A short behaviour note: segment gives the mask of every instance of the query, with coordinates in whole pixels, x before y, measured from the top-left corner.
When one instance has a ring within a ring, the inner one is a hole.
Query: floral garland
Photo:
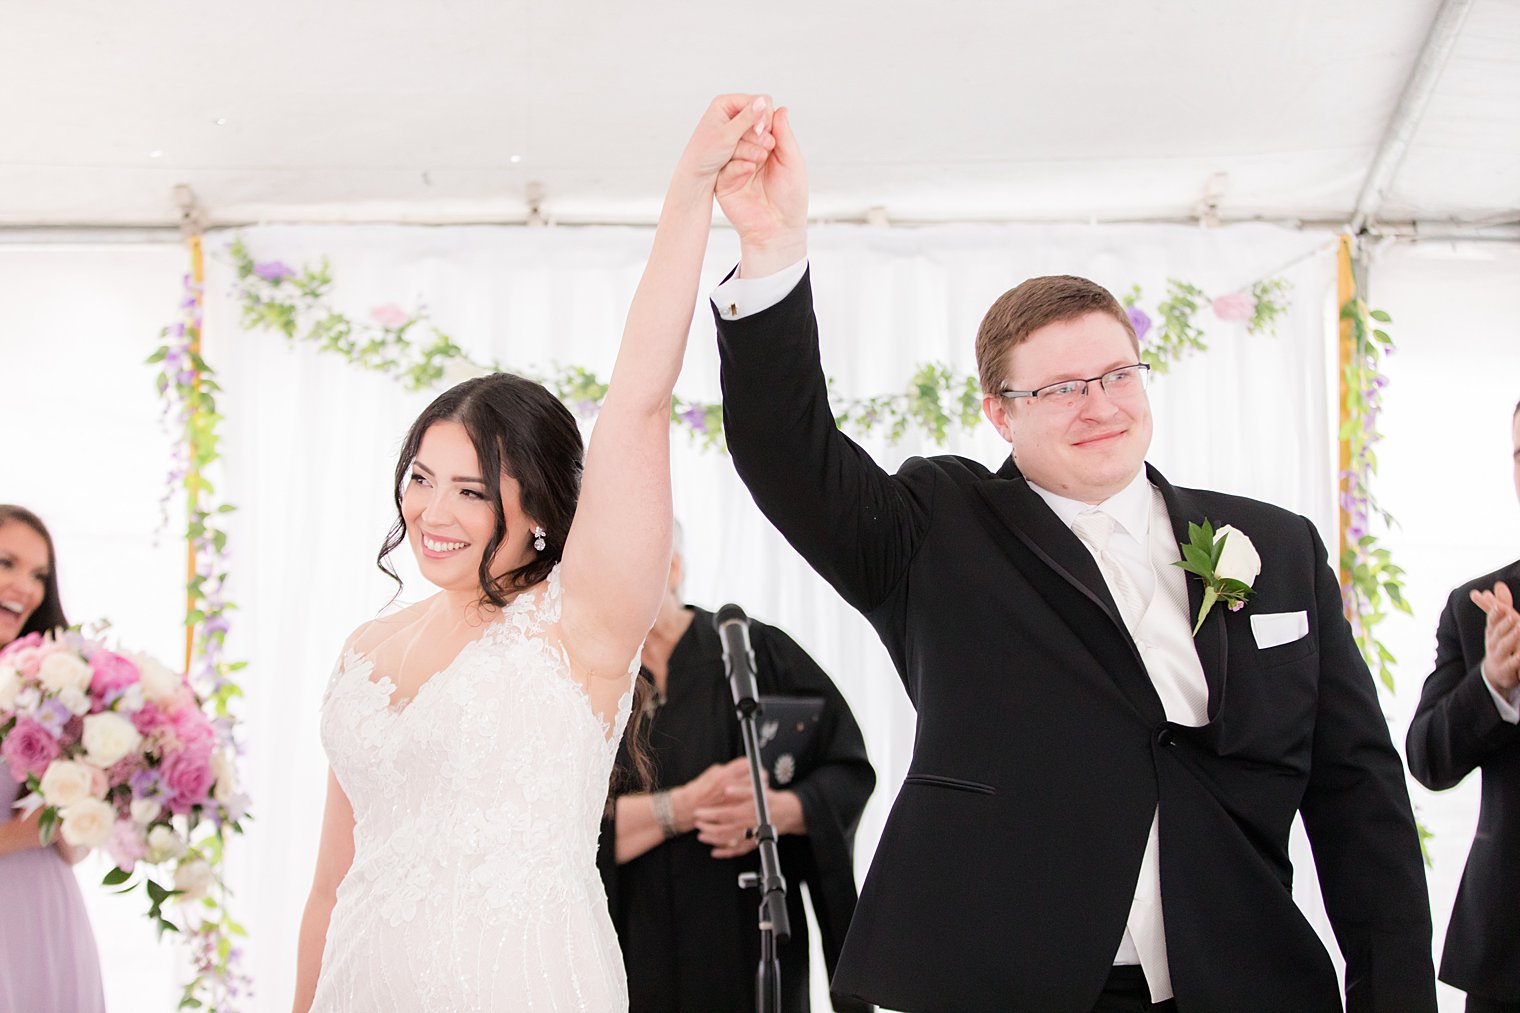
[[[243,694],[234,677],[247,663],[227,661],[224,652],[229,612],[235,608],[224,591],[229,569],[226,532],[219,525],[222,517],[236,508],[220,500],[206,470],[218,459],[221,421],[213,396],[220,391],[215,375],[198,351],[202,329],[204,287],[191,272],[184,276],[180,320],[161,332],[164,342],[147,361],[160,367],[156,380],[163,406],[162,419],[176,435],[163,507],[177,489],[187,496],[186,538],[194,553],[195,571],[188,576],[186,626],[191,635],[189,657],[193,663],[187,675],[198,695],[213,707],[220,736],[233,743],[234,720],[230,704]],[[227,829],[240,834],[246,814],[241,808],[190,843],[191,851],[209,866],[211,881],[196,909],[186,909],[185,930],[159,914],[159,931],[185,931],[195,975],[185,986],[180,1007],[230,1012],[252,984],[240,967],[241,951],[235,940],[246,936],[246,930],[231,917],[222,869]],[[158,913],[172,893],[150,880],[144,882]],[[107,886],[128,883],[129,875],[115,869],[106,878]]]
[[[1391,514],[1380,506],[1371,489],[1377,468],[1376,446],[1382,437],[1376,426],[1382,409],[1382,392],[1389,380],[1380,370],[1383,356],[1395,350],[1390,334],[1376,325],[1392,321],[1386,311],[1370,309],[1360,297],[1355,295],[1341,307],[1340,318],[1350,323],[1351,349],[1342,377],[1344,422],[1338,437],[1348,445],[1349,465],[1340,475],[1340,509],[1347,515],[1340,562],[1344,576],[1343,601],[1358,647],[1384,687],[1393,692],[1395,656],[1376,638],[1375,629],[1388,616],[1390,607],[1411,615],[1411,607],[1403,595],[1403,569],[1393,563],[1389,552],[1371,529],[1374,517],[1387,529],[1395,523]]]
[[[276,330],[292,342],[310,343],[353,364],[398,378],[410,391],[423,390],[504,369],[500,362],[473,363],[453,340],[429,321],[425,307],[412,312],[392,303],[372,308],[367,321],[354,321],[331,306],[332,273],[328,261],[297,270],[280,261],[256,261],[240,238],[228,248],[236,273],[242,325],[247,330]],[[1143,292],[1136,284],[1122,302],[1143,346],[1141,358],[1162,373],[1187,356],[1207,349],[1198,317],[1207,305],[1219,321],[1244,323],[1249,334],[1271,333],[1287,308],[1288,281],[1278,278],[1256,281],[1249,290],[1209,299],[1199,287],[1171,278],[1167,298],[1155,306],[1159,326],[1139,305]],[[941,363],[919,364],[903,391],[851,398],[831,392],[831,404],[839,427],[861,436],[882,431],[893,444],[914,430],[943,446],[953,427],[970,432],[980,423],[982,394],[976,376],[959,375]],[[549,375],[521,374],[545,385],[582,418],[596,415],[608,385],[584,366],[558,366]],[[722,405],[673,396],[671,422],[704,448],[723,450]]]
[[[1206,302],[1220,321],[1244,323],[1248,335],[1275,334],[1276,323],[1286,311],[1290,282],[1281,278],[1262,279],[1254,283],[1248,291],[1233,293],[1211,299],[1197,286],[1172,278],[1167,281],[1167,297],[1155,306],[1159,325],[1139,305],[1143,291],[1137,283],[1122,300],[1138,338],[1144,346],[1141,358],[1159,373],[1168,372],[1171,365],[1194,353],[1208,350],[1203,331],[1195,319]]]

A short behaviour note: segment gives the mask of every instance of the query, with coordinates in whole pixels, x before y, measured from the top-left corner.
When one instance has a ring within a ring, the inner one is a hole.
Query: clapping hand
[[[1491,591],[1476,590],[1470,591],[1470,598],[1487,616],[1485,632],[1485,652],[1482,668],[1483,676],[1502,694],[1510,694],[1520,683],[1520,615],[1516,611],[1512,594],[1507,585],[1501,581],[1496,583]]]

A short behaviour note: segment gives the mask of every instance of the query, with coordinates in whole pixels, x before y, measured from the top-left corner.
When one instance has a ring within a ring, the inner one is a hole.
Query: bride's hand
[[[762,95],[731,94],[716,97],[701,118],[679,162],[678,173],[710,183],[715,183],[721,170],[733,163],[738,167],[750,165],[749,173],[765,162],[776,142],[770,131],[771,107],[769,97]]]

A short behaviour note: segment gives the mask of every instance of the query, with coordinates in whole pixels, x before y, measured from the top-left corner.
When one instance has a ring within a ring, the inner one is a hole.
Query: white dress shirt
[[[1170,565],[1181,556],[1161,494],[1149,482],[1142,469],[1124,489],[1096,506],[1055,494],[1032,482],[1030,486],[1069,528],[1080,514],[1095,510],[1108,514],[1116,523],[1106,550],[1124,566],[1125,573],[1148,600],[1143,616],[1129,630],[1162,703],[1168,722],[1197,728],[1207,722],[1208,685],[1193,645],[1184,570]],[[1152,821],[1123,938],[1114,959],[1116,964],[1140,964],[1154,1003],[1173,997],[1165,941],[1159,865],[1159,805]]]
[[[1497,689],[1482,671],[1480,665],[1480,675],[1493,700],[1502,720],[1511,724],[1520,724],[1520,684],[1513,688],[1506,694]]]
[[[796,287],[806,272],[809,262],[804,258],[774,274],[758,278],[740,278],[737,266],[731,277],[716,288],[710,297],[724,319],[736,320],[758,313],[779,303]]]

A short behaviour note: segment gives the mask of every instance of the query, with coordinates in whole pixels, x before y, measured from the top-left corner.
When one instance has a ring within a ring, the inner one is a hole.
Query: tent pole
[[[1473,4],[1473,0],[1443,0],[1424,42],[1416,62],[1371,163],[1355,205],[1350,225],[1352,234],[1360,234],[1376,216],[1407,152],[1461,30],[1462,25]]]

